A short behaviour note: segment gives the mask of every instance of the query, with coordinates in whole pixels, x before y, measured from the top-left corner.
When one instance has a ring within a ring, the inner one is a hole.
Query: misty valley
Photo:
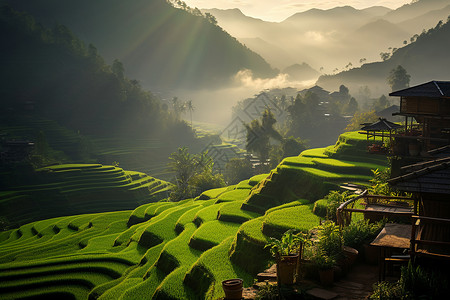
[[[391,7],[374,5],[363,9],[337,4],[330,8],[301,10],[289,1],[298,10],[282,21],[268,21],[247,15],[241,9],[197,8],[178,0],[65,0],[0,0],[0,196],[0,299],[432,299],[444,299],[448,295],[450,275],[450,166],[450,3],[446,0],[417,0]]]

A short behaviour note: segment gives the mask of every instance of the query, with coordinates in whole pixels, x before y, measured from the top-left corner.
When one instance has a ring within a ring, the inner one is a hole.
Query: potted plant
[[[291,284],[295,283],[297,274],[297,268],[298,266],[302,243],[306,240],[305,235],[301,233],[295,234],[294,235],[293,230],[289,230],[284,233],[280,240],[274,238],[270,238],[270,242],[266,244],[265,248],[269,247],[272,255],[276,260],[277,266],[277,277],[280,284]]]
[[[369,245],[371,241],[375,238],[384,226],[386,221],[384,220],[374,223],[369,223],[369,219],[353,222],[343,230],[343,236],[345,245],[353,248],[360,252],[363,251],[366,262],[370,264],[376,264],[378,261],[378,251],[374,247]]]
[[[336,264],[336,260],[332,257],[329,256],[325,253],[319,249],[317,249],[313,258],[313,263],[318,267],[320,281],[322,285],[328,286],[332,284],[334,280],[334,272],[333,268]]]
[[[344,242],[341,228],[331,221],[326,221],[317,227],[317,233],[312,253],[314,263],[318,268],[320,270],[328,270],[324,273],[336,272],[335,276],[339,276],[348,269],[346,257],[344,255]],[[330,283],[324,282],[325,285]]]

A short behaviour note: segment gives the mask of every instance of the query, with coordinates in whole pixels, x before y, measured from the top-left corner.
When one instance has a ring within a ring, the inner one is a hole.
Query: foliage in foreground
[[[448,275],[447,277],[439,272],[431,269],[425,269],[419,265],[415,265],[410,261],[407,266],[403,266],[401,269],[401,278],[396,282],[391,282],[383,281],[374,285],[374,292],[370,297],[370,299],[380,299],[390,300],[399,299],[403,300],[422,299],[443,299],[447,298],[450,291],[449,288]]]

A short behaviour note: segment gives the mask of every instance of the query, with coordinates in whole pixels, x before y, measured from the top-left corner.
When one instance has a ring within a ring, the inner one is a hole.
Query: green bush
[[[350,196],[348,192],[346,191],[340,192],[342,191],[330,191],[328,195],[325,197],[328,201],[327,208],[326,218],[335,222],[337,221],[337,215],[336,217],[337,208],[343,203],[349,199],[354,196]]]
[[[419,265],[415,266],[410,261],[407,266],[403,266],[401,269],[401,278],[396,282],[388,282],[384,281],[374,284],[374,291],[370,298],[371,299],[386,299],[390,300],[399,299],[403,300],[424,299],[447,299],[450,291],[449,287],[448,274],[445,275],[437,271],[424,269]]]
[[[335,225],[335,222],[327,221],[318,226],[317,229],[318,229],[317,234],[318,241],[316,244],[319,250],[327,256],[331,258],[338,258],[342,253],[344,242],[339,226]]]
[[[370,299],[389,300],[395,300],[404,299],[403,297],[401,288],[398,282],[393,282],[381,281],[383,282],[376,283],[374,284],[373,289],[373,293],[370,297]]]
[[[369,220],[364,219],[362,220],[355,221],[346,226],[343,230],[343,234],[344,244],[348,246],[356,249],[360,249],[363,244],[368,242],[374,239],[382,229],[385,224],[384,220],[379,222],[373,223],[369,223]]]
[[[255,298],[255,300],[274,300],[279,299],[279,296],[278,287],[275,285],[269,283],[266,280],[265,285],[261,286],[260,287],[257,294]]]

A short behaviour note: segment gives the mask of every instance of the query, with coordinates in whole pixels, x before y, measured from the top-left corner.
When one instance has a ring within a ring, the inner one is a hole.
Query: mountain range
[[[401,7],[395,10],[377,6],[359,10],[349,6],[339,7],[325,10],[313,9],[303,12],[294,14],[281,22],[269,22],[245,16],[237,9],[226,10],[212,9],[202,10],[215,16],[220,26],[251,49],[260,54],[275,67],[282,69],[293,64],[305,62],[316,69],[320,69],[329,74],[345,70],[352,66],[358,66],[365,62],[380,61],[380,53],[393,48],[398,48],[409,42],[412,36],[435,26],[439,20],[446,20],[450,12],[450,5],[448,0],[419,0]]]
[[[235,74],[244,69],[249,69],[256,78],[272,78],[280,71],[288,75],[288,80],[309,82],[314,81],[322,74],[318,83],[333,91],[343,83],[354,90],[362,86],[370,86],[376,95],[387,92],[386,77],[390,70],[401,63],[412,76],[412,82],[435,79],[445,79],[447,72],[441,67],[448,64],[448,57],[442,47],[447,47],[449,35],[443,34],[437,39],[437,34],[427,38],[426,46],[423,37],[418,45],[417,37],[450,15],[450,5],[447,0],[420,0],[393,10],[385,7],[377,6],[361,9],[345,6],[326,10],[314,9],[294,14],[281,22],[269,22],[246,16],[238,9],[224,10],[215,9],[205,10],[176,8],[164,0],[130,0],[125,3],[119,0],[76,1],[40,0],[3,0],[15,9],[28,12],[45,25],[52,27],[63,23],[87,44],[92,43],[108,63],[117,58],[122,62],[127,76],[138,79],[143,87],[156,91],[168,92],[173,95],[173,90],[186,90],[211,89],[231,84]],[[393,57],[385,62],[380,62],[382,52]],[[446,31],[446,26],[435,31]]]
[[[364,64],[360,67],[351,69],[334,75],[323,75],[318,79],[317,84],[327,89],[334,89],[343,83],[352,90],[357,90],[363,86],[369,86],[376,94],[387,93],[389,92],[386,80],[391,70],[400,65],[404,68],[411,77],[410,85],[414,85],[433,80],[450,80],[450,61],[448,53],[450,46],[450,21],[439,23],[434,27],[419,35],[415,41],[395,51],[390,58],[384,61]]]

